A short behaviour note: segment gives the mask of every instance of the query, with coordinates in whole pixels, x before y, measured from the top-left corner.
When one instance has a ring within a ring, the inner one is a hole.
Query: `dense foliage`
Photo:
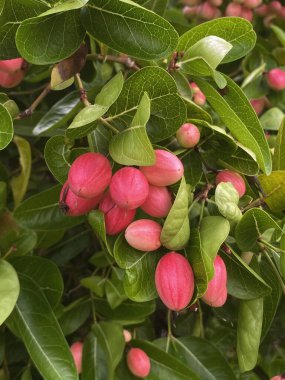
[[[7,380],[96,380],[126,380],[141,377],[157,380],[233,380],[261,380],[285,373],[285,117],[285,7],[278,2],[244,1],[155,0],[0,0],[0,309],[0,380]]]

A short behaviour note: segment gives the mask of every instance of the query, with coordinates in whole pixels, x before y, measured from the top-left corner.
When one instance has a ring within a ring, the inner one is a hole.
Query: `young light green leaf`
[[[13,310],[19,295],[20,286],[17,274],[13,266],[6,261],[0,258],[0,326],[6,320]]]
[[[278,133],[275,145],[273,159],[273,170],[284,170],[285,172],[285,117],[284,117],[279,130]]]
[[[277,170],[273,172],[268,176],[263,174],[258,177],[263,190],[266,194],[265,201],[269,208],[273,211],[283,211],[285,207],[285,171]]]
[[[230,157],[226,157],[226,159],[222,158],[218,159],[218,163],[225,168],[247,175],[252,176],[258,174],[259,170],[259,167],[256,161],[256,157],[246,148],[239,144],[236,150]]]
[[[285,34],[284,30],[277,26],[278,25],[271,24],[270,27],[273,31],[279,40],[281,44],[285,47]]]
[[[122,91],[124,82],[124,78],[122,73],[121,71],[111,79],[102,89],[95,99],[95,104],[101,105],[109,108],[117,99]]]
[[[242,217],[242,213],[238,206],[239,200],[239,196],[238,192],[233,185],[229,182],[222,182],[217,185],[215,192],[215,201],[221,214],[230,221],[235,224],[239,222]]]
[[[155,156],[153,148],[146,131],[146,123],[148,122],[150,115],[150,101],[147,94],[144,93],[130,127],[113,136],[109,146],[109,151],[113,160],[123,165],[138,165],[136,166],[144,165],[148,166],[154,164],[155,160]]]
[[[280,109],[276,107],[272,107],[263,114],[260,118],[260,122],[264,130],[278,131],[285,116],[284,112]]]
[[[12,189],[15,207],[16,207],[20,204],[26,193],[30,177],[31,169],[31,148],[29,142],[23,138],[16,135],[13,140],[17,147],[20,156],[19,161],[20,161],[21,171],[19,175],[12,178],[10,182],[10,185]]]
[[[14,131],[13,130],[13,122],[11,117],[7,109],[1,104],[0,105],[0,150],[3,150],[11,141],[12,140]]]
[[[89,213],[88,217],[88,221],[91,227],[95,233],[98,237],[100,239],[104,242],[110,255],[113,256],[113,246],[115,242],[114,240],[115,238],[106,235],[105,221],[103,212],[102,212],[98,210],[94,210]]]
[[[175,200],[171,209],[165,221],[161,234],[161,241],[162,245],[169,249],[173,250],[177,250],[181,249],[185,247],[189,239],[190,235],[190,226],[188,216],[188,193],[185,178],[183,177],[180,184]]]

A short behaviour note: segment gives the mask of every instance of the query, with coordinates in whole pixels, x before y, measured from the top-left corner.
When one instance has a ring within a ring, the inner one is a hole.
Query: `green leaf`
[[[244,300],[240,301],[239,312],[238,316],[237,337],[237,350],[239,366],[241,372],[251,371],[255,366],[257,362],[260,341],[262,325],[263,307],[263,298],[257,298],[250,300]]]
[[[278,133],[275,145],[273,159],[273,170],[285,170],[285,117],[284,117]]]
[[[228,279],[227,280],[227,287],[228,293],[236,298],[246,300],[253,299],[264,296],[271,296],[271,289],[263,279],[249,266],[231,249],[231,254],[222,253],[221,254],[227,268]]]
[[[242,213],[238,206],[239,200],[239,194],[233,185],[229,182],[222,182],[217,185],[215,192],[215,201],[220,213],[231,222],[236,224],[242,217]]]
[[[266,194],[265,201],[269,208],[273,211],[280,211],[284,210],[285,206],[285,171],[278,170],[273,172],[268,176],[262,175],[258,177],[263,190]]]
[[[157,67],[145,67],[132,75],[129,79],[126,80],[122,91],[118,99],[110,109],[110,120],[115,119],[119,121],[120,125],[130,125],[132,119],[141,99],[145,92],[148,94],[151,104],[151,115],[147,127],[147,131],[148,135],[152,141],[159,141],[172,136],[183,123],[186,118],[186,108],[184,102],[177,93],[177,88],[174,80],[164,69]]]
[[[19,205],[24,197],[27,190],[31,171],[31,148],[29,142],[23,138],[18,136],[14,136],[14,142],[16,145],[19,152],[20,157],[21,173],[17,176],[13,177],[11,180],[10,185],[12,189],[15,207]]]
[[[146,59],[158,59],[164,57],[173,52],[176,47],[178,39],[177,31],[165,20],[154,13],[143,8],[132,2],[115,0],[106,3],[104,0],[91,0],[82,11],[82,21],[88,32],[95,38],[114,49],[137,58]],[[103,26],[98,29],[98,25]]]
[[[115,370],[121,359],[123,355],[123,351],[125,346],[125,343],[123,335],[123,330],[120,325],[109,322],[101,322],[96,324],[92,329],[98,339],[98,341],[107,356],[108,374],[108,378],[109,380],[113,379],[114,374]]]
[[[270,24],[270,28],[272,29],[276,36],[279,40],[281,44],[285,47],[285,34],[284,29],[283,31],[280,27],[276,26],[278,25]]]
[[[7,261],[0,259],[0,279],[1,277],[0,284],[0,326],[6,320],[13,310],[19,295],[20,286],[17,274],[14,268]]]
[[[114,161],[122,165],[134,165],[138,166],[143,165],[149,166],[154,164],[155,160],[155,156],[153,148],[146,131],[146,124],[150,117],[150,100],[145,92],[141,100],[134,118],[129,128],[124,130],[118,134],[114,135],[110,142],[109,149],[110,154]]]
[[[38,16],[26,20],[21,23],[16,34],[16,42],[17,48],[23,58],[34,64],[41,65],[55,63],[71,56],[80,46],[85,36],[85,31],[80,20],[80,10],[75,9],[68,11],[64,10],[60,11],[61,4],[58,9],[54,8],[49,11]]]
[[[62,330],[63,334],[66,336],[71,334],[78,330],[86,321],[90,315],[91,307],[90,303],[84,298],[79,298],[64,308],[62,312],[58,318],[58,321]]]
[[[39,193],[25,200],[15,211],[14,216],[18,223],[23,227],[41,231],[46,230],[54,230],[70,228],[83,222],[85,217],[69,217],[65,215],[59,207],[59,197],[61,189],[61,186],[56,186]]]
[[[21,291],[16,305],[11,317],[11,321],[16,327],[23,341],[30,356],[38,370],[45,379],[50,380],[77,380],[78,378],[70,350],[64,337],[54,314],[44,294],[36,282],[26,275],[20,274],[19,277]]]
[[[220,116],[221,120],[225,123],[234,137],[247,148],[248,148],[256,155],[256,159],[261,168],[266,174],[270,173],[272,168],[270,151],[265,137],[257,116],[253,110],[248,99],[246,97],[240,88],[228,77],[224,75],[227,81],[226,93],[223,96],[210,84],[200,79],[194,80],[206,96],[207,100]]]
[[[113,251],[114,239],[116,239],[116,237],[108,237],[106,234],[105,221],[103,212],[102,212],[98,210],[94,210],[96,211],[91,211],[88,215],[88,221],[91,227],[95,233],[98,237],[100,239],[103,241],[110,255],[113,256]]]
[[[108,375],[107,370],[108,372],[108,366],[105,353],[99,343],[97,338],[92,331],[88,335],[84,342],[82,362],[82,375],[81,373],[82,380],[106,380]]]
[[[188,216],[188,192],[185,180],[183,176],[175,200],[169,213],[164,223],[163,228],[161,234],[161,241],[162,245],[169,249],[173,250],[177,250],[181,249],[185,247],[189,239],[190,235],[190,226]]]
[[[280,108],[274,107],[266,111],[260,118],[260,122],[264,130],[278,131],[284,118],[284,112],[283,112],[279,109]]]
[[[257,240],[267,230],[272,228],[276,230],[279,237],[282,232],[281,228],[278,225],[271,217],[268,213],[258,208],[252,208],[245,213],[240,221],[236,227],[235,232],[235,237],[238,245],[243,252],[258,249]]]
[[[95,103],[109,108],[116,101],[120,94],[123,88],[124,82],[124,78],[122,73],[121,71],[116,75],[108,82],[104,86],[96,97],[95,99]]]
[[[89,135],[92,142],[92,144],[94,151],[106,155],[109,153],[109,143],[112,137],[112,132],[104,126],[99,122],[95,130],[90,133]]]
[[[60,301],[63,294],[64,285],[62,277],[57,265],[50,260],[40,257],[27,256],[25,257],[19,257],[11,259],[11,263],[18,273],[25,275],[29,277],[34,280],[44,293],[47,300],[52,308],[58,305]]]
[[[105,288],[106,279],[99,276],[90,276],[81,279],[80,282],[83,286],[89,289],[97,295],[97,296],[102,297],[104,296],[105,291],[104,287]]]
[[[250,52],[255,45],[256,37],[252,24],[244,19],[233,17],[223,17],[218,19],[203,23],[193,28],[182,35],[179,40],[177,51],[186,51],[197,42],[201,39],[208,36],[216,36],[221,38],[233,45],[233,47],[223,60],[222,63],[232,62],[244,56]]]
[[[259,167],[255,160],[255,158],[253,154],[247,149],[239,145],[236,151],[231,156],[226,158],[227,159],[220,158],[218,162],[219,162],[219,165],[223,166],[223,167],[243,174],[246,175],[252,176],[258,174],[259,170]]]
[[[0,105],[0,150],[3,150],[11,141],[12,140],[14,131],[13,130],[13,122],[11,117],[7,109],[1,104]]]
[[[7,186],[6,182],[0,181],[0,214],[5,210],[7,201]]]

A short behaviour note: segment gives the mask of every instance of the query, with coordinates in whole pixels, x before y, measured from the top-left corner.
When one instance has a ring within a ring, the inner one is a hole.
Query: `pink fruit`
[[[183,9],[183,14],[186,16],[193,16],[197,15],[198,10],[198,6],[185,6]]]
[[[257,115],[260,115],[263,111],[266,103],[265,98],[259,98],[257,99],[251,99],[250,102],[255,111]]]
[[[183,4],[185,5],[194,6],[192,5],[197,5],[202,1],[200,0],[183,0]]]
[[[123,331],[124,339],[126,343],[130,342],[132,339],[132,335],[129,330],[124,329]]]
[[[255,9],[255,13],[260,16],[264,16],[268,14],[269,12],[269,8],[267,4],[262,4],[262,5]]]
[[[179,158],[177,158],[174,154],[164,150],[159,149],[155,150],[156,160],[154,165],[150,166],[144,166],[139,168],[146,177],[148,181],[151,185],[160,186],[167,186],[175,183],[179,181],[182,177],[184,172],[184,168],[182,163]]]
[[[140,378],[143,378],[149,375],[151,369],[151,365],[150,360],[147,354],[142,350],[138,348],[131,348],[127,354],[127,364],[129,369],[132,374]]]
[[[80,156],[75,160],[71,166],[68,176],[68,182],[71,189],[74,193],[81,197],[88,198],[93,198],[100,194],[104,192],[104,191],[110,183],[112,174],[111,166],[107,158],[101,154],[97,153],[90,152],[84,154]]]
[[[281,69],[277,68],[270,70],[267,75],[267,82],[269,87],[275,90],[280,91],[285,89],[285,71]]]
[[[153,251],[158,249],[161,245],[160,238],[162,227],[156,222],[151,220],[145,219],[141,219],[133,222],[128,226],[125,232],[125,237],[129,245],[138,250],[145,251]]]
[[[224,170],[220,172],[219,172],[217,176],[216,177],[216,185],[217,185],[222,182],[228,182],[232,183],[232,184],[238,192],[240,197],[241,197],[245,194],[246,188],[245,183],[243,179],[238,173],[228,170]]]
[[[78,216],[83,215],[87,213],[96,207],[99,203],[102,197],[102,193],[93,198],[84,198],[80,197],[73,193],[69,186],[67,180],[62,188],[60,195],[60,200],[59,205],[65,214],[69,216]]]
[[[141,207],[143,211],[151,216],[159,218],[163,218],[167,216],[172,206],[171,194],[167,188],[163,186],[157,186],[149,185],[149,192],[148,196],[146,200]]]
[[[197,145],[200,139],[200,132],[196,125],[189,123],[185,123],[180,127],[176,133],[176,137],[178,141],[181,146],[187,148],[191,148]]]
[[[199,6],[197,13],[200,17],[206,20],[210,20],[214,18],[216,13],[216,7],[214,6],[210,3],[206,1]]]
[[[228,4],[225,11],[225,15],[231,17],[240,17],[242,12],[242,6],[240,4],[234,3],[232,3],[232,2]]]
[[[195,104],[200,105],[198,106],[203,106],[206,102],[206,97],[201,91],[197,93],[196,93],[193,98]]]
[[[202,300],[209,305],[213,307],[219,307],[223,306],[226,301],[227,297],[227,289],[226,285],[227,281],[227,272],[226,267],[221,257],[217,255],[214,262],[214,276],[210,282],[208,283],[208,287],[206,293],[202,296]]]
[[[218,7],[222,5],[223,4],[223,0],[209,0],[209,1],[213,6]]]
[[[24,61],[22,58],[17,58],[15,59],[0,61],[0,87],[9,88],[15,87],[16,86],[23,80],[25,73],[25,72],[22,68]]]
[[[131,167],[124,167],[116,172],[113,176],[111,180],[110,187],[110,194],[112,198],[118,206],[123,208],[130,209],[134,209],[140,207],[144,203],[147,198],[149,190],[149,185],[147,180],[144,174],[139,170],[135,168]]]
[[[173,251],[166,254],[160,259],[156,268],[155,277],[155,282],[157,291],[163,303],[171,310],[179,311],[185,308],[191,300],[194,290],[194,275],[191,267],[187,259],[179,253]]]
[[[252,10],[248,8],[242,7],[241,13],[240,16],[241,17],[249,21],[250,22],[252,22],[253,18],[253,12]]]
[[[271,378],[270,380],[284,380],[285,378],[285,374],[283,375],[278,375]]]
[[[78,374],[80,374],[82,370],[82,359],[83,347],[83,343],[81,342],[76,342],[72,344],[70,348],[77,371]]]
[[[128,210],[120,207],[114,202],[109,193],[107,193],[101,201],[99,205],[99,210],[101,210],[104,214],[106,233],[109,235],[115,235],[119,233],[125,229],[133,220],[136,214],[136,210]]]
[[[275,13],[275,14],[279,14],[279,13],[282,9],[282,4],[278,1],[272,1],[269,5],[269,10]]]
[[[248,8],[253,9],[261,5],[262,4],[262,0],[244,0],[244,4],[243,2],[244,7]]]

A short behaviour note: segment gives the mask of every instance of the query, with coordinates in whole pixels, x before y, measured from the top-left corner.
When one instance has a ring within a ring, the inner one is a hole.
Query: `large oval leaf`
[[[0,259],[0,326],[6,320],[13,310],[17,300],[18,296],[19,296],[20,286],[17,274],[14,268],[7,261]]]
[[[285,210],[285,171],[278,170],[273,172],[268,176],[264,175],[260,175],[258,178],[263,189],[266,195],[265,197],[265,201],[269,208],[273,211],[279,212]]]

